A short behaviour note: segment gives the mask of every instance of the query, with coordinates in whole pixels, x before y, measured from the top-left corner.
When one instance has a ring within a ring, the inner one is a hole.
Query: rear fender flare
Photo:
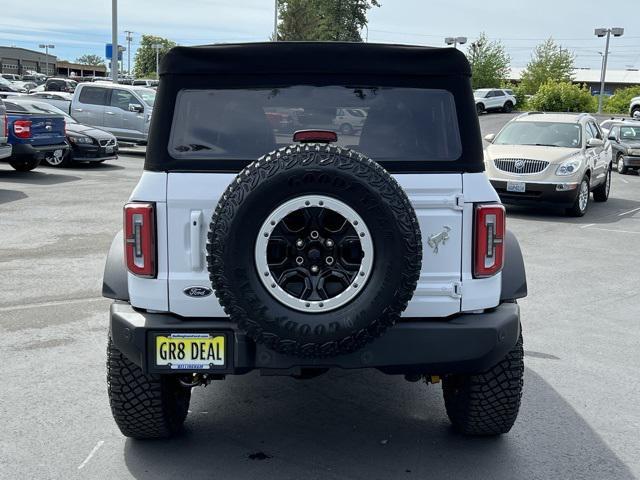
[[[115,237],[112,242],[106,261],[103,278],[102,296],[116,300],[129,301],[128,280],[127,271],[125,263],[123,235],[122,229]]]
[[[507,231],[505,238],[505,257],[504,266],[502,270],[502,286],[500,302],[513,301],[527,296],[527,285],[525,267],[523,257],[519,243],[516,237],[511,231]]]

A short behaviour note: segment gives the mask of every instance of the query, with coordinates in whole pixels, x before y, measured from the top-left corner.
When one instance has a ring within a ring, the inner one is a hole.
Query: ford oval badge
[[[213,290],[209,288],[205,287],[197,286],[191,286],[193,287],[188,287],[183,290],[184,294],[190,297],[198,298],[201,297],[206,297],[212,294]]]

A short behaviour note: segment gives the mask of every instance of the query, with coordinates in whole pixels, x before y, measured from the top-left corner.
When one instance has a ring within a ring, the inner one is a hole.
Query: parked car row
[[[42,161],[51,166],[58,167],[70,166],[74,162],[100,162],[118,158],[118,144],[115,136],[103,130],[80,123],[64,111],[52,105],[23,96],[0,100],[0,161],[7,162],[17,171],[30,171],[39,166]]]

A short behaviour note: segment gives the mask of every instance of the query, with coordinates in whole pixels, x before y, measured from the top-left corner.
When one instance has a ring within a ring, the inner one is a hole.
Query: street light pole
[[[56,45],[50,44],[41,44],[40,43],[39,48],[44,48],[45,50],[45,75],[49,76],[48,53],[49,48],[50,49],[54,49]]]
[[[155,49],[156,53],[156,79],[159,79],[159,53],[160,49],[164,46],[161,44],[154,44],[151,46]]]
[[[111,67],[112,83],[118,83],[118,62],[119,50],[117,28],[117,0],[112,0],[112,52]]]
[[[127,44],[128,59],[128,63],[127,74],[131,76],[130,63],[131,46],[131,42],[133,39],[132,34],[135,32],[129,31],[125,31]]]
[[[278,42],[278,0],[275,0],[274,5],[274,37],[274,41]]]
[[[606,42],[602,65],[601,73],[600,88],[598,106],[598,113],[602,113],[606,74],[611,33],[616,37],[621,37],[624,33],[624,28],[614,28],[605,29],[601,28],[595,29],[594,33],[599,38],[606,37]]]

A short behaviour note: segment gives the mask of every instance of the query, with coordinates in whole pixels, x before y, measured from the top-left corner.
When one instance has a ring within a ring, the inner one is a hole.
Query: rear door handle
[[[201,237],[202,221],[203,215],[201,210],[195,210],[190,212],[190,257],[192,270],[197,271],[202,270],[202,252]]]

